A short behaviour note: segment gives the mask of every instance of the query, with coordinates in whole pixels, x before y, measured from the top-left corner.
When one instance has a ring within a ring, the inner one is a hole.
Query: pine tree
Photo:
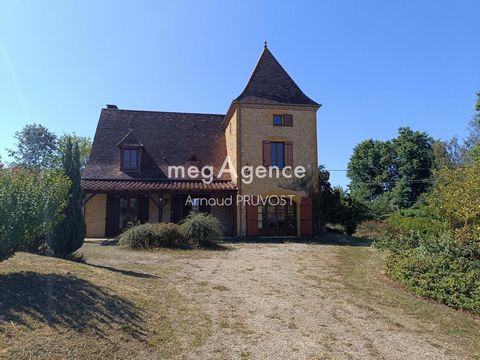
[[[48,245],[57,257],[65,258],[80,248],[83,244],[86,231],[82,208],[82,201],[83,195],[80,183],[81,172],[80,155],[79,147],[77,143],[73,144],[71,140],[68,140],[62,159],[62,165],[65,175],[70,179],[72,184],[70,190],[68,204],[64,211],[64,219],[56,228],[48,239]]]

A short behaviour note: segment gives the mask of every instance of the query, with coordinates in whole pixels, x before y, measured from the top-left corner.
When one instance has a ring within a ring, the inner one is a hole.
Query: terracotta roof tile
[[[184,181],[166,180],[110,180],[88,179],[82,179],[81,184],[84,191],[88,192],[133,191],[138,191],[183,190],[188,191],[192,190],[197,191],[234,191],[238,188],[230,181],[217,180],[209,184],[205,184],[200,180],[194,181],[182,180]]]

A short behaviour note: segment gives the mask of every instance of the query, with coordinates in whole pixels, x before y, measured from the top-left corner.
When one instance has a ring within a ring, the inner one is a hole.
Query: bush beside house
[[[188,248],[211,247],[216,245],[223,237],[223,232],[219,220],[211,215],[196,212],[189,215],[180,225],[171,223],[163,223],[153,224],[147,223],[134,226],[123,232],[119,237],[119,245],[123,246],[127,246],[134,249],[171,248]]]
[[[40,172],[18,168],[8,168],[0,170],[0,261],[8,258],[18,251],[24,251],[31,247],[31,243],[47,235],[63,218],[62,212],[65,207],[71,183],[67,176],[55,171],[45,170]]]

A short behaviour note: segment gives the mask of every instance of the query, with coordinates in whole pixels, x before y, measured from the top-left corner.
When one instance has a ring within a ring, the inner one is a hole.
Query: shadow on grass
[[[100,242],[100,245],[103,246],[114,246],[118,244],[118,239],[106,239],[108,240],[104,240]]]
[[[129,301],[107,292],[103,289],[85,280],[76,277],[56,274],[43,274],[32,272],[19,272],[0,275],[0,322],[12,322],[30,327],[31,320],[42,322],[54,327],[66,327],[79,332],[93,330],[99,337],[104,335],[103,328],[121,328],[123,332],[135,338],[142,337],[142,320],[135,305]]]
[[[98,268],[103,269],[114,272],[119,273],[123,275],[131,276],[141,278],[145,278],[149,279],[158,278],[158,276],[153,275],[145,273],[138,272],[126,270],[119,269],[103,265],[99,265],[86,262],[86,266],[87,265]]]

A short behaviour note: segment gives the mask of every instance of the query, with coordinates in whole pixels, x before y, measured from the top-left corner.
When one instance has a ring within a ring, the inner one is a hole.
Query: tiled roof
[[[249,80],[244,90],[234,101],[241,103],[278,104],[290,104],[320,106],[319,104],[308,97],[302,91],[280,64],[266,46],[265,47]]]
[[[218,173],[227,155],[224,131],[222,125],[224,115],[125,110],[109,108],[102,109],[96,131],[90,158],[83,175],[84,179],[115,179],[122,180],[145,179],[153,180],[168,179],[168,166],[183,166],[187,168],[193,164],[199,168],[206,166],[213,166],[214,174]],[[118,145],[142,145],[143,155],[141,170],[137,173],[125,173],[120,168],[120,151]],[[229,174],[225,174],[224,180],[230,180]],[[196,161],[192,164],[193,157]]]
[[[165,180],[161,181],[147,180],[109,180],[87,179],[83,179],[81,183],[85,192],[94,191],[104,192],[115,191],[146,191],[169,190],[175,190],[180,191],[184,190],[193,191],[217,191],[221,190],[226,191],[234,191],[238,188],[232,182],[228,181],[216,180],[209,184],[204,183],[200,180],[194,181],[183,181]]]

